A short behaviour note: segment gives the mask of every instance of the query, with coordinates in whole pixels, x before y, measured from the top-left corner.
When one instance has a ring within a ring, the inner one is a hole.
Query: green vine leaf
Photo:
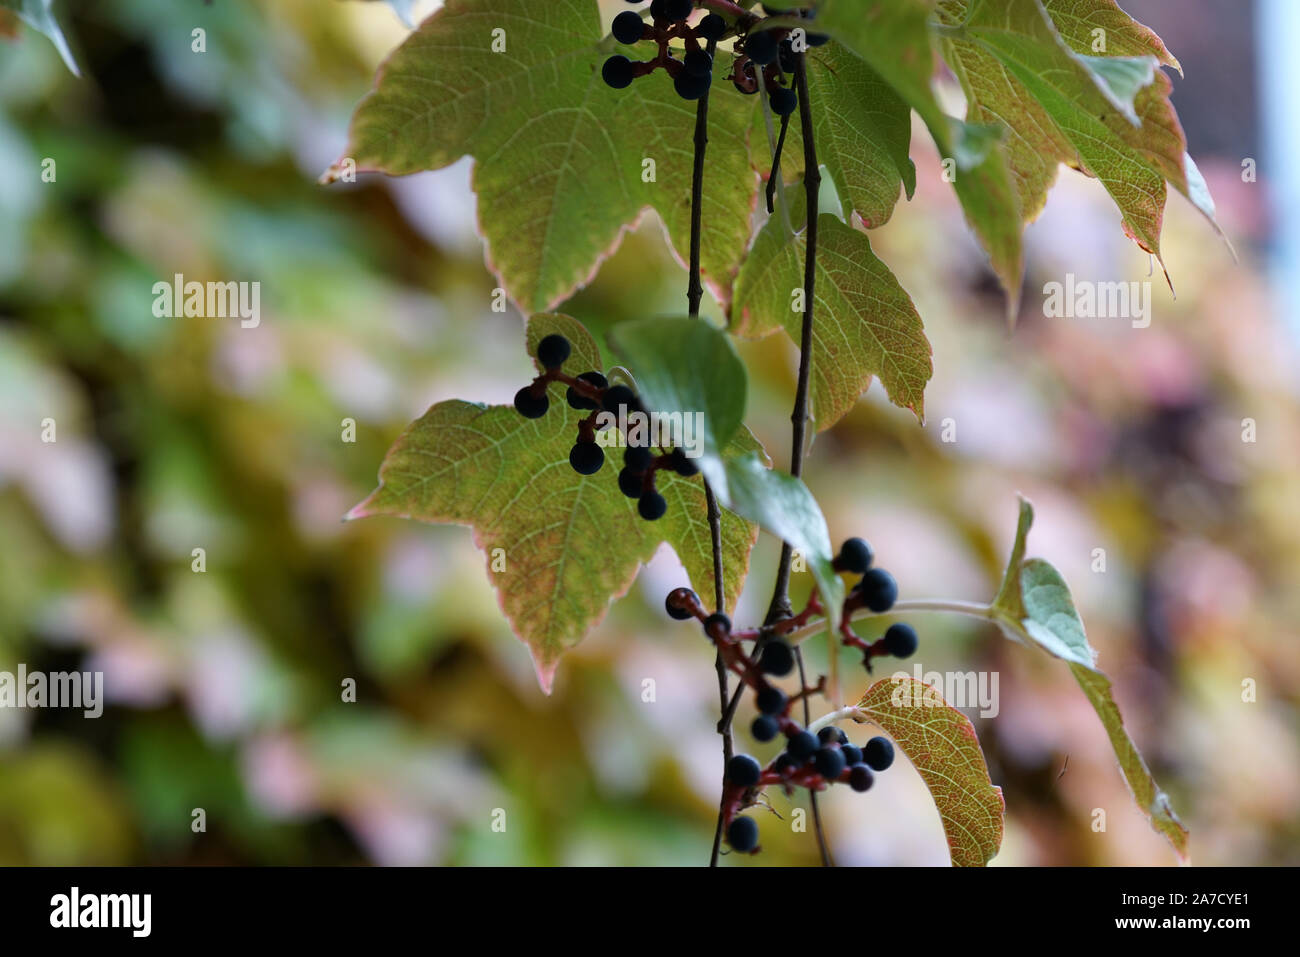
[[[958,33],[944,44],[978,119],[999,119],[1010,132],[1008,153],[1026,215],[1039,213],[1059,162],[1070,164],[1099,179],[1121,211],[1125,230],[1143,248],[1159,258],[1167,179],[1186,195],[1213,221],[1214,211],[1207,192],[1192,185],[1200,176],[1189,168],[1185,140],[1169,100],[1170,82],[1157,68],[1168,52],[1155,48],[1135,30],[1118,33],[1119,48],[1143,51],[1141,55],[1097,57],[1077,52],[1059,32],[1041,0],[943,0],[939,13]],[[1072,29],[1089,31],[1073,41],[1087,51],[1095,39],[1079,15],[1085,12],[1082,0],[1066,5]],[[1103,15],[1114,16],[1109,4],[1095,4]]]
[[[951,159],[955,167],[953,183],[967,221],[989,256],[990,264],[1007,293],[1009,315],[1017,311],[1024,271],[1022,221],[1016,189],[1002,150],[988,147],[988,133],[977,125],[962,123],[942,112],[930,85],[935,65],[932,49],[930,20],[935,12],[935,0],[901,0],[864,6],[859,0],[825,0],[818,6],[817,27],[869,64],[924,121],[942,157]]]
[[[1005,801],[1000,788],[993,785],[973,725],[964,714],[947,703],[935,688],[909,677],[897,676],[876,681],[863,695],[852,718],[859,723],[871,721],[891,736],[919,773],[930,792],[943,823],[953,866],[984,867],[999,852],[1004,832]]]
[[[608,88],[601,79],[601,65],[612,50],[595,0],[537,3],[532,0],[449,0],[442,9],[422,23],[382,66],[374,89],[356,109],[345,154],[321,179],[327,182],[339,177],[345,159],[354,160],[358,170],[402,175],[445,167],[467,154],[475,158],[473,181],[490,265],[512,298],[527,311],[550,310],[590,277],[645,209],[655,208],[665,224],[671,243],[684,262],[688,255],[695,105],[679,98],[662,73],[621,91]],[[714,89],[725,94],[710,98],[710,161],[705,183],[701,260],[705,280],[724,303],[748,242],[758,180],[748,162],[747,135],[754,107],[725,82],[726,58],[719,56]]]
[[[613,461],[592,476],[577,475],[567,461],[581,413],[567,407],[564,386],[554,382],[549,389],[550,410],[542,419],[526,420],[511,406],[486,406],[455,400],[436,404],[402,434],[383,460],[379,488],[347,514],[349,519],[379,515],[472,526],[476,545],[485,553],[489,577],[512,629],[530,648],[541,687],[549,693],[560,657],[601,621],[610,602],[629,589],[641,564],[649,560],[663,542],[671,545],[685,566],[694,589],[702,595],[713,595],[712,565],[702,480],[662,474],[660,488],[670,509],[658,522],[646,522],[637,515],[635,503],[618,492]],[[560,333],[570,340],[573,352],[564,369],[576,373],[601,368],[598,347],[582,325],[567,316],[543,314],[530,319],[527,331],[530,353],[545,334]],[[758,527],[729,512],[722,515],[725,594],[730,610],[742,588]],[[744,432],[732,442],[737,453],[757,445]]]
[[[893,403],[924,419],[924,389],[933,372],[931,346],[924,334],[922,321],[911,299],[886,265],[874,255],[868,235],[828,214],[819,217],[818,254],[812,348],[810,403],[818,430],[828,429],[848,412],[877,376]],[[804,230],[789,238],[780,217],[773,215],[763,227],[737,279],[731,311],[732,331],[742,336],[759,337],[783,327],[797,344],[801,333],[802,313],[794,311],[793,293],[801,294],[806,242]],[[800,224],[805,219],[801,191],[791,203],[791,214]]]
[[[902,189],[910,200],[916,188],[916,169],[910,158],[911,114],[907,104],[879,74],[836,42],[810,49],[808,59],[809,92],[819,161],[836,184],[849,209],[857,214],[868,228],[880,227],[890,219]],[[803,144],[797,115],[790,122],[780,164],[784,180],[791,183],[803,178]],[[755,167],[765,178],[770,171],[772,158],[762,110],[758,110],[750,142]]]
[[[1188,860],[1188,832],[1174,812],[1166,795],[1159,787],[1126,730],[1119,710],[1112,697],[1109,679],[1095,668],[1095,653],[1089,644],[1068,587],[1059,572],[1045,560],[1024,558],[1026,539],[1033,522],[1032,504],[1022,497],[1017,531],[1011,555],[1001,586],[991,608],[991,617],[1011,639],[1035,645],[1068,662],[1074,676],[1089,699],[1102,722],[1136,804],[1149,819],[1153,828],[1170,842],[1182,862]]]
[[[621,323],[610,332],[611,345],[635,375],[639,397],[648,411],[699,422],[696,432],[701,438],[701,454],[696,461],[722,506],[769,531],[804,556],[823,597],[823,605],[831,609],[834,627],[843,599],[843,582],[832,566],[833,554],[827,524],[813,496],[801,480],[772,468],[761,453],[737,448],[733,435],[746,434],[741,425],[747,398],[747,373],[729,337],[703,320],[686,318],[662,318]]]
[[[13,12],[30,27],[45,35],[52,43],[67,67],[74,75],[79,77],[80,73],[65,36],[52,10],[53,0],[0,0],[0,9],[6,9]]]

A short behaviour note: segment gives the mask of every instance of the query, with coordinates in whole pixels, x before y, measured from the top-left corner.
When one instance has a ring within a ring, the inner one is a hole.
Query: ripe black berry
[[[654,455],[649,448],[637,446],[628,446],[624,453],[624,465],[633,471],[643,473],[648,470],[653,462]]]
[[[738,816],[731,821],[727,831],[727,841],[734,851],[741,853],[747,853],[754,850],[757,845],[759,833],[757,824],[753,819],[747,816]]]
[[[607,389],[602,398],[602,407],[605,411],[617,413],[620,407],[625,406],[631,411],[636,408],[637,404],[636,396],[632,389],[624,385],[617,385]]]
[[[571,408],[578,410],[593,410],[597,408],[596,401],[588,398],[577,392],[573,387],[569,387],[566,394],[567,401]],[[605,389],[608,384],[604,375],[596,371],[581,373],[577,378],[590,384],[598,389]]]
[[[557,334],[551,334],[544,337],[539,343],[537,353],[537,359],[546,369],[556,369],[562,366],[571,353],[571,347],[569,341],[564,336]]]
[[[888,739],[877,735],[868,741],[862,750],[864,763],[875,771],[884,771],[892,765],[895,755],[894,747]]]
[[[787,750],[791,757],[800,762],[806,761],[818,750],[818,742],[816,736],[805,730],[797,733],[789,738],[787,745]]]
[[[818,47],[826,44],[830,40],[829,36],[825,34],[808,32],[805,38],[806,42],[809,47]]]
[[[642,518],[648,521],[654,521],[662,517],[667,509],[667,503],[664,497],[657,492],[648,490],[642,493],[638,501],[638,512]]]
[[[679,21],[687,19],[693,11],[694,6],[692,0],[666,0],[665,6],[666,14],[666,18],[672,21]]]
[[[857,792],[864,792],[870,789],[874,782],[874,776],[870,768],[864,764],[858,764],[850,769],[849,783],[853,790]]]
[[[845,768],[845,760],[839,748],[831,747],[823,747],[816,752],[814,763],[817,771],[828,781],[835,781]]]
[[[706,51],[697,49],[686,52],[683,62],[685,72],[697,77],[707,76],[712,73],[713,59]]]
[[[773,770],[779,774],[783,774],[796,769],[800,766],[799,762],[787,752],[782,752],[777,758],[773,765]]]
[[[855,537],[847,540],[843,543],[834,563],[836,570],[862,575],[866,573],[872,562],[874,554],[869,544],[861,538]]]
[[[828,745],[833,742],[838,743],[839,739],[839,733],[837,728],[833,726],[825,726],[817,734],[818,741],[823,745]]]
[[[765,715],[777,715],[783,712],[787,703],[787,696],[779,688],[768,686],[759,691],[756,697],[756,703],[760,712]]]
[[[788,643],[780,639],[773,639],[764,648],[761,654],[759,664],[761,670],[765,673],[780,676],[788,675],[794,666],[794,656],[793,651]]]
[[[627,10],[617,15],[613,21],[611,31],[615,39],[620,43],[628,45],[638,42],[643,36],[645,23],[637,12]]]
[[[625,56],[621,54],[615,54],[606,59],[602,67],[602,77],[606,84],[615,89],[622,89],[630,85],[634,77],[634,70],[632,62]]]
[[[571,465],[577,473],[584,475],[590,475],[599,471],[604,464],[605,456],[602,448],[593,442],[579,442],[573,446],[569,459]]]
[[[769,715],[759,715],[753,722],[751,726],[751,734],[758,742],[767,742],[776,737],[780,730],[778,722]]]
[[[773,113],[779,116],[788,116],[794,113],[797,107],[797,97],[794,91],[785,87],[776,86],[772,88],[769,95],[770,103]]]
[[[730,634],[731,628],[731,623],[729,618],[725,614],[719,613],[713,613],[706,617],[703,623],[705,633],[711,637],[716,635],[725,636]]]
[[[626,467],[619,471],[618,480],[618,486],[620,490],[626,497],[640,499],[644,489],[644,474]]]
[[[667,10],[668,0],[652,0],[649,10],[653,20],[660,21],[669,19]]]
[[[545,415],[549,406],[549,401],[545,392],[538,396],[533,395],[531,387],[525,387],[517,392],[514,398],[514,406],[520,414],[529,419],[536,419]]]
[[[726,779],[730,784],[741,787],[752,787],[758,783],[761,775],[761,768],[758,762],[753,757],[743,754],[736,754],[726,764],[725,775]]]
[[[683,587],[672,590],[665,598],[665,608],[670,617],[679,620],[686,620],[693,617],[690,606],[699,604],[699,599],[695,592],[688,588]]]
[[[711,76],[708,72],[703,75],[693,75],[684,68],[674,80],[674,89],[680,97],[686,100],[696,100],[705,95],[711,84]]]
[[[773,31],[758,31],[750,34],[745,40],[744,49],[745,54],[755,63],[762,66],[772,63],[778,57],[779,43]]]
[[[698,466],[692,459],[688,457],[682,449],[678,448],[671,452],[669,466],[679,475],[688,478],[698,474],[699,470]]]
[[[703,39],[716,41],[721,39],[728,29],[726,20],[718,14],[711,13],[702,18],[696,28],[696,33]]]
[[[894,604],[897,598],[897,583],[889,572],[880,568],[873,568],[868,570],[855,590],[859,592],[865,606],[873,612],[881,613],[889,610]]]
[[[841,744],[841,752],[844,757],[847,766],[852,767],[862,763],[862,753],[860,749],[850,744]]]
[[[908,624],[899,622],[892,625],[887,629],[883,637],[885,647],[889,654],[895,657],[902,658],[910,657],[917,650],[919,639],[914,629]]]

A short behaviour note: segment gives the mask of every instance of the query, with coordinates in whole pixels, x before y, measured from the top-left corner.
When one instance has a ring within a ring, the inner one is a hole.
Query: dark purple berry
[[[822,747],[815,754],[814,764],[819,774],[828,781],[836,781],[845,768],[845,758],[838,747]]]
[[[611,31],[615,39],[620,43],[627,45],[634,44],[643,38],[645,23],[637,12],[628,10],[620,13],[613,20]]]
[[[720,613],[713,613],[706,617],[703,623],[705,633],[711,637],[718,636],[726,636],[730,634],[731,630],[731,622],[727,615]]]
[[[599,471],[604,464],[605,456],[602,448],[593,442],[579,442],[573,446],[569,457],[571,465],[578,474],[585,475],[591,475]]]
[[[569,387],[566,394],[567,401],[571,408],[578,410],[593,410],[597,408],[597,402],[578,393],[573,387]],[[596,371],[581,373],[577,378],[592,385],[598,389],[605,389],[608,384],[604,375]]]
[[[862,763],[862,753],[860,749],[850,744],[841,744],[841,751],[844,756],[845,760],[847,766],[852,767]]]
[[[816,736],[807,731],[803,730],[790,737],[787,744],[787,751],[793,758],[801,763],[806,761],[818,750],[818,742]]]
[[[728,29],[727,21],[719,14],[709,13],[696,26],[696,34],[706,40],[716,41],[721,39]]]
[[[773,113],[778,116],[788,116],[794,113],[797,107],[797,97],[794,91],[785,87],[776,86],[771,89],[769,96],[770,102]]]
[[[687,50],[683,60],[684,71],[699,78],[712,74],[713,59],[705,50]]]
[[[644,492],[644,474],[626,467],[619,471],[618,480],[619,490],[628,498],[639,499]]]
[[[874,554],[869,544],[861,538],[855,537],[847,540],[843,543],[834,563],[836,570],[859,575],[865,574],[872,562]]]
[[[753,722],[751,726],[751,734],[758,742],[766,742],[775,738],[779,732],[779,723],[771,715],[759,715]]]
[[[692,0],[666,0],[665,6],[666,14],[666,19],[676,22],[687,19],[693,11],[694,7]]]
[[[778,715],[784,711],[787,703],[787,697],[781,689],[772,686],[768,686],[759,691],[756,697],[756,703],[760,712],[765,715]]]
[[[699,604],[699,599],[695,592],[688,588],[683,587],[672,590],[665,598],[665,609],[671,618],[678,620],[686,620],[693,617],[690,606]]]
[[[883,771],[889,768],[893,763],[895,756],[894,746],[886,737],[876,736],[868,741],[862,750],[864,763],[875,771]]]
[[[549,370],[560,368],[571,353],[571,347],[569,341],[564,336],[557,334],[551,334],[544,337],[539,343],[537,351],[537,359],[543,366]]]
[[[899,622],[891,625],[886,631],[883,637],[885,648],[891,656],[902,658],[910,657],[917,650],[919,639],[914,629],[908,624]]]
[[[757,824],[753,819],[747,816],[737,816],[730,823],[727,830],[727,841],[733,850],[740,853],[749,853],[757,847],[759,833]]]
[[[615,54],[606,59],[602,67],[602,77],[605,83],[614,89],[623,89],[630,85],[634,77],[634,68],[632,62],[625,56],[621,54]]]
[[[779,42],[776,38],[774,32],[769,30],[763,30],[750,33],[745,40],[744,53],[755,63],[762,66],[772,63],[777,58],[779,50]]]
[[[678,475],[689,478],[699,473],[699,469],[695,461],[688,457],[682,449],[678,448],[672,451],[669,458],[669,465]]]
[[[764,648],[760,656],[759,667],[765,673],[780,677],[789,674],[795,663],[793,651],[788,643],[780,639],[772,639]]]
[[[860,793],[869,790],[872,786],[874,782],[874,776],[870,768],[864,764],[859,764],[850,768],[849,783],[853,790]]]
[[[761,768],[758,762],[753,757],[743,754],[736,754],[727,763],[725,771],[725,777],[728,783],[740,787],[751,787],[758,784],[761,774]]]
[[[697,75],[692,74],[684,68],[674,80],[674,88],[677,94],[682,98],[689,101],[701,99],[709,89],[711,82],[711,74]]]
[[[517,392],[514,398],[514,406],[519,413],[528,419],[536,419],[545,415],[549,406],[549,401],[545,391],[538,395],[534,395],[531,387],[525,387]]]
[[[647,490],[642,493],[638,501],[638,512],[642,518],[648,521],[655,521],[662,517],[667,509],[667,503],[664,497],[654,490]]]
[[[872,568],[867,571],[862,580],[855,588],[859,593],[865,606],[873,612],[882,613],[887,611],[896,603],[898,590],[896,581],[888,571],[880,568]]]
[[[604,411],[618,413],[620,407],[626,407],[630,411],[634,410],[638,405],[636,396],[632,389],[624,385],[616,385],[607,389],[602,398],[602,407]]]
[[[649,448],[638,446],[627,446],[624,453],[624,465],[633,471],[643,473],[651,467],[654,456]]]

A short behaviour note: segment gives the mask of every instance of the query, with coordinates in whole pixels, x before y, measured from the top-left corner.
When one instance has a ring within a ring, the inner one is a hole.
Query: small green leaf
[[[843,583],[831,566],[833,554],[826,522],[813,496],[801,480],[770,468],[763,454],[737,449],[733,435],[748,435],[740,427],[746,403],[747,375],[729,337],[703,320],[683,318],[641,320],[619,324],[610,333],[611,345],[635,375],[639,397],[649,411],[683,418],[702,412],[699,434],[704,448],[698,463],[721,505],[772,533],[804,556],[836,625],[843,598]]]
[[[725,494],[718,492],[719,500],[731,510],[757,524],[790,545],[793,550],[804,556],[817,584],[832,634],[838,626],[844,597],[844,583],[832,566],[833,552],[825,519],[815,499],[801,479],[768,467],[756,453],[725,459],[726,480]]]
[[[473,184],[490,264],[513,299],[529,312],[552,308],[588,280],[646,208],[657,210],[682,261],[688,259],[695,104],[682,100],[662,71],[620,90],[610,89],[601,79],[601,65],[615,51],[595,0],[538,3],[533,0],[451,0],[424,21],[380,68],[375,88],[356,109],[345,154],[361,170],[400,175],[442,168],[469,154],[475,158]],[[724,303],[749,239],[750,216],[758,181],[749,162],[746,138],[755,105],[726,83],[727,57],[719,57],[709,112],[709,161],[704,184],[704,226],[700,259],[705,280]],[[322,180],[336,179],[340,166],[336,163]]]
[[[1144,760],[1124,728],[1123,718],[1112,696],[1110,681],[1105,675],[1093,669],[1070,663],[1071,671],[1101,719],[1126,781],[1138,806],[1149,819],[1154,829],[1165,837],[1174,848],[1180,860],[1185,863],[1189,861],[1189,833],[1173,810],[1167,794],[1160,790]]]
[[[725,480],[721,464],[722,452],[743,422],[747,398],[747,373],[729,338],[704,320],[686,318],[657,318],[620,323],[610,331],[610,345],[635,376],[638,394],[647,411],[673,417],[700,442],[700,466],[720,497],[725,497]]]
[[[67,67],[76,76],[80,76],[80,72],[61,28],[52,11],[53,0],[0,0],[0,7],[13,11],[28,25],[44,35],[51,41]]]
[[[1089,643],[1066,583],[1053,566],[1040,559],[1024,559],[1026,539],[1033,522],[1033,506],[1022,497],[1017,531],[1011,555],[1000,590],[993,603],[991,616],[1011,639],[1034,644],[1069,663],[1071,671],[1098,713],[1137,805],[1149,819],[1154,829],[1168,839],[1182,861],[1187,859],[1188,832],[1175,815],[1164,792],[1160,790],[1124,726],[1123,719],[1111,695],[1111,686],[1107,677],[1095,668],[1095,653]]]
[[[911,409],[923,421],[925,387],[932,374],[932,351],[914,304],[887,266],[874,255],[867,234],[828,215],[819,217],[819,237],[813,329],[810,402],[818,430],[828,429],[848,412],[877,375],[893,403]],[[737,278],[731,312],[732,330],[741,336],[758,337],[783,327],[796,343],[801,338],[802,313],[794,311],[793,292],[801,290],[807,237],[803,230],[788,238],[781,218],[774,216],[765,224]],[[790,202],[792,218],[802,225],[805,206],[800,190]]]
[[[911,116],[908,106],[884,79],[863,61],[834,42],[810,50],[808,58],[809,97],[814,120],[818,159],[835,183],[851,211],[856,212],[869,229],[889,221],[902,189],[910,199],[916,188],[916,168],[910,158]],[[787,183],[803,178],[803,143],[797,115],[791,118],[780,164]],[[769,172],[772,159],[762,110],[758,110],[750,141],[754,165],[765,178]]]
[[[1005,804],[1001,789],[992,784],[987,765],[972,723],[963,713],[949,705],[935,688],[912,678],[897,676],[879,680],[869,688],[858,703],[854,721],[871,721],[891,736],[918,771],[930,792],[941,818],[954,867],[984,867],[998,853],[1003,839]]]
[[[405,431],[389,451],[380,470],[380,487],[348,514],[348,519],[379,515],[472,526],[503,609],[516,634],[530,647],[541,687],[549,692],[561,654],[578,643],[603,617],[610,601],[626,592],[642,564],[665,542],[672,546],[687,569],[693,588],[703,596],[713,594],[711,547],[701,478],[660,475],[660,490],[671,506],[658,522],[645,522],[616,486],[617,449],[608,449],[605,467],[590,477],[576,474],[567,461],[582,413],[568,408],[563,385],[551,385],[549,412],[541,419],[526,420],[510,406],[483,406],[455,400],[435,405]],[[575,374],[601,368],[597,344],[577,321],[561,315],[537,315],[528,324],[530,349],[547,333],[563,334],[573,346],[565,370]],[[757,527],[726,511],[722,516],[725,595],[730,609],[741,592]],[[752,449],[755,443],[743,432],[734,439],[732,450]]]

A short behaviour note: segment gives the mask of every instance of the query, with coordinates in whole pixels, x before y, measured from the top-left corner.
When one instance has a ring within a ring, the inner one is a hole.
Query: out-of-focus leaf
[[[858,703],[854,721],[870,721],[883,729],[893,738],[924,780],[940,814],[954,866],[984,866],[999,852],[1003,834],[1005,803],[1001,789],[993,785],[973,725],[965,715],[948,704],[935,688],[912,678],[896,676],[873,683]]]
[[[52,11],[53,0],[0,0],[0,9],[12,11],[29,26],[45,35],[53,44],[69,70],[76,76],[80,76],[80,72],[60,26]]]

